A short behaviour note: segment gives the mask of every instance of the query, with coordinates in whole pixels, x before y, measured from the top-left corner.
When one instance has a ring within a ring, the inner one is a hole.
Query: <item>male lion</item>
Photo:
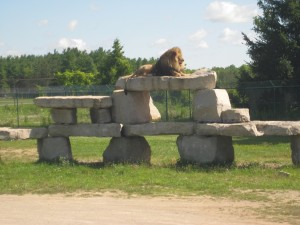
[[[183,71],[185,67],[181,49],[177,47],[173,47],[165,52],[154,65],[150,64],[147,64],[142,66],[134,73],[130,76],[133,77],[144,76],[152,74],[154,76],[174,76],[178,77],[186,75],[183,72]]]
[[[184,72],[183,71],[185,67],[181,49],[177,47],[174,47],[164,52],[158,60],[154,65],[150,64],[146,64],[142,66],[135,72],[127,77],[125,81],[125,94],[127,94],[127,83],[128,79],[141,76],[174,76],[178,77],[185,76]]]

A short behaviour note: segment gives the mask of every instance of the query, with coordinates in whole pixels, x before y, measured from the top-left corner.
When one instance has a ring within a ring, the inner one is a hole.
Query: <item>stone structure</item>
[[[195,121],[202,122],[222,122],[222,120],[221,116],[222,112],[226,110],[231,109],[231,105],[227,91],[223,89],[209,89],[205,90],[200,90],[195,92],[193,99],[193,118]]]
[[[232,136],[259,136],[268,135],[291,136],[292,161],[295,165],[300,165],[300,122],[282,121],[250,121],[249,109],[232,109],[226,90],[216,89],[216,72],[200,70],[189,76],[181,77],[141,77],[133,78],[123,77],[118,80],[116,85],[119,90],[114,91],[113,96],[72,96],[40,97],[35,99],[35,105],[51,108],[53,124],[46,128],[20,129],[0,128],[0,139],[24,139],[31,138],[38,139],[38,151],[40,160],[54,160],[58,158],[72,159],[72,155],[69,136],[102,137],[112,137],[111,141],[103,155],[103,161],[107,163],[123,162],[134,163],[144,162],[149,163],[151,159],[151,149],[144,136],[151,135],[165,135],[169,134],[178,135],[177,144],[180,156],[182,160],[194,163],[205,164],[214,163],[219,164],[232,163],[234,159],[234,150],[232,144]],[[194,90],[193,111],[193,122],[153,122],[160,119],[160,114],[154,105],[149,92],[153,90],[179,90],[186,89]],[[91,124],[77,124],[76,112],[78,108],[86,108],[90,109]],[[127,96],[123,91],[126,85]]]

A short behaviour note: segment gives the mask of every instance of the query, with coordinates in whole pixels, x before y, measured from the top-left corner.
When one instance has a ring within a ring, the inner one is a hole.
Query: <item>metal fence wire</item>
[[[217,88],[227,89],[230,99],[233,108],[249,108],[250,112],[251,120],[300,120],[300,83],[284,83],[280,81],[269,81],[267,82],[259,82],[243,83],[238,85],[234,84],[220,85]],[[39,96],[71,96],[94,95],[112,95],[115,88],[114,85],[105,85],[101,86],[74,86],[70,87],[62,86],[53,86],[29,88],[0,89],[0,126],[35,126],[48,125],[51,121],[49,110],[45,109],[41,109],[33,105],[33,99]],[[152,91],[151,94],[153,101],[161,114],[162,121],[187,121],[192,120],[192,111],[193,91],[185,90],[181,91]],[[85,122],[90,117],[82,112],[77,112],[82,115],[82,122]]]

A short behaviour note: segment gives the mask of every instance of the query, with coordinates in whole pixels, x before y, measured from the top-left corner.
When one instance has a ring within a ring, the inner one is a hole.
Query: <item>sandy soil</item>
[[[113,196],[109,194],[99,195],[85,195],[84,194],[67,196],[63,195],[25,195],[21,196],[11,195],[0,195],[0,224],[6,225],[19,224],[25,225],[46,224],[69,225],[94,224],[117,225],[121,224],[128,225],[135,225],[139,224],[146,225],[181,225],[185,224],[192,225],[200,224],[211,225],[233,225],[237,224],[241,225],[246,224],[266,225],[271,224],[298,224],[295,220],[290,221],[273,215],[267,215],[261,211],[268,207],[265,203],[260,203],[248,201],[235,201],[227,199],[218,199],[205,196],[201,197],[170,198],[164,197],[135,197]]]

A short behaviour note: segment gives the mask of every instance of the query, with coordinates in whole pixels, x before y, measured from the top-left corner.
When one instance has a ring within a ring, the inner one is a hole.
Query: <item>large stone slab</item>
[[[198,135],[211,135],[218,136],[216,135],[227,136],[262,136],[263,134],[262,132],[258,131],[254,123],[250,122],[248,123],[238,123],[232,124],[212,123],[208,123],[204,124],[198,123],[195,128],[195,133]]]
[[[300,135],[300,121],[253,121],[253,123],[257,128],[257,130],[267,136],[285,136]]]
[[[112,106],[112,100],[110,96],[54,96],[52,97],[39,97],[34,99],[34,103],[38,106],[40,107],[51,108],[108,108]]]
[[[75,136],[96,137],[120,137],[121,135],[122,124],[113,123],[109,123],[111,124],[86,124],[64,125],[50,125],[49,128],[49,135],[55,137],[60,136],[64,137]]]
[[[38,144],[38,148],[39,160],[46,161],[52,161],[60,159],[68,160],[72,160],[72,157],[71,146],[69,138],[63,137],[50,137],[46,138],[38,139],[37,146]]]
[[[123,127],[122,134],[126,136],[132,136],[163,135],[168,135],[177,134],[190,135],[194,133],[194,127],[195,123],[191,122],[157,122],[155,123],[151,123],[141,124],[131,125],[125,124]]]
[[[112,115],[112,121],[117,123],[128,124],[133,124],[148,123],[154,119],[156,120],[160,118],[160,113],[158,116],[158,111],[154,105],[149,92],[148,91],[138,92],[129,92],[126,94],[122,89],[114,91],[112,96],[113,100]]]
[[[234,160],[234,151],[232,143],[232,137],[218,136],[200,136],[196,135],[186,136],[180,135],[177,139],[177,144],[179,153],[182,160],[193,163],[202,164],[231,164]]]
[[[211,90],[201,90],[194,93],[193,102],[193,118],[195,121],[202,122],[222,122],[221,113],[226,110],[231,109],[231,105],[227,91],[224,89],[215,89]]]
[[[37,128],[16,128],[2,127],[4,128],[0,128],[0,140],[11,140],[22,139],[20,140],[29,139],[34,139],[43,138],[48,136],[48,129],[43,127]]]
[[[109,145],[106,149],[103,154],[103,162],[106,163],[150,163],[151,155],[151,150],[150,146],[147,141],[144,137],[120,137],[116,138],[116,137],[111,139]]]
[[[120,77],[116,83],[116,89],[125,89],[129,91],[142,91],[165,90],[186,90],[184,89],[192,90],[211,89],[215,88],[217,79],[217,74],[213,71],[206,71],[208,72],[196,73],[192,74],[181,77],[163,76],[154,76],[140,77],[128,78],[128,76]]]

